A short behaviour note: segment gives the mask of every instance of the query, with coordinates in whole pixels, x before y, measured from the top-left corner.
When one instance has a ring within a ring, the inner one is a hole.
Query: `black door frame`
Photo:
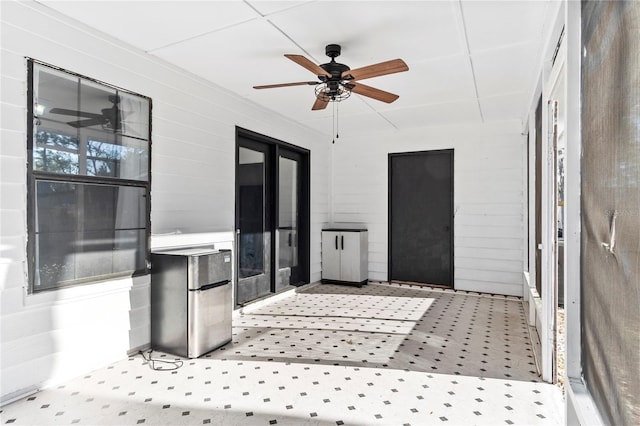
[[[451,215],[450,239],[451,243],[450,252],[450,264],[451,288],[455,289],[455,278],[454,273],[455,269],[454,260],[455,262],[454,251],[454,222],[455,218],[454,205],[454,188],[455,184],[454,165],[454,149],[442,149],[438,150],[416,151],[397,153],[388,153],[388,222],[387,227],[388,233],[387,237],[388,257],[387,261],[388,267],[387,281],[391,283],[392,271],[392,243],[391,245],[392,232],[392,159],[396,157],[419,155],[436,155],[449,154],[451,159],[450,165],[451,167],[452,185],[449,198]]]
[[[310,279],[310,151],[306,149],[236,126],[235,137],[236,141],[235,152],[235,199],[234,214],[235,220],[234,235],[239,226],[238,196],[239,186],[238,171],[237,166],[239,159],[239,148],[246,145],[247,140],[251,144],[257,144],[269,147],[265,161],[266,171],[266,180],[272,189],[270,199],[265,201],[265,207],[269,210],[265,227],[271,234],[271,270],[270,275],[271,293],[275,292],[277,268],[276,249],[276,241],[275,234],[277,229],[278,207],[278,160],[281,150],[297,153],[300,157],[301,173],[301,189],[299,232],[299,246],[300,282],[292,285],[301,285],[309,283]]]

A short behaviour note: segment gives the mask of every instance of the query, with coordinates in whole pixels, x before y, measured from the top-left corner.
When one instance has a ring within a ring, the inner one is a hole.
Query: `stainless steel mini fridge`
[[[215,250],[205,247],[192,247],[157,251],[152,252],[151,305],[151,345],[153,349],[188,358],[196,358],[230,341],[232,333],[232,309],[231,250]]]

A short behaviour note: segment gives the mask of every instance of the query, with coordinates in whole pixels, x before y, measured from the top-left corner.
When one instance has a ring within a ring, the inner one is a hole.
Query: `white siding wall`
[[[153,101],[152,142],[152,233],[165,233],[179,229],[185,233],[214,232],[231,233],[234,225],[234,165],[235,125],[243,127],[311,150],[311,281],[320,279],[320,229],[328,220],[328,206],[330,149],[326,137],[243,100],[213,85],[60,15],[34,2],[1,1],[2,27],[1,75],[2,80],[0,133],[1,205],[0,307],[1,311],[1,398],[5,401],[26,391],[80,374],[120,358],[129,350],[149,343],[149,277],[114,281],[27,296],[26,259],[26,57],[31,57],[151,97]]]
[[[366,224],[369,230],[369,279],[387,281],[388,161],[388,153],[396,153],[454,148],[454,254],[455,258],[454,283],[456,289],[523,296],[523,251],[525,247],[523,240],[523,155],[526,144],[519,122],[506,122],[487,125],[426,128],[419,131],[396,132],[354,140],[345,134],[333,145],[332,220],[336,222],[356,222]]]

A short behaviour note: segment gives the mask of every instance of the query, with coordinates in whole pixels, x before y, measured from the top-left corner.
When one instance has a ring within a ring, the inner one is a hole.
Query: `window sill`
[[[140,276],[117,278],[103,282],[86,284],[71,287],[61,288],[57,290],[43,291],[38,293],[26,294],[24,299],[26,307],[48,306],[54,304],[80,301],[128,291],[135,287],[142,287],[150,285],[150,274]]]

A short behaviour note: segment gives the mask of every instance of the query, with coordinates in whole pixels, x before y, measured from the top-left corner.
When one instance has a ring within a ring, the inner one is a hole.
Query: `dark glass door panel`
[[[300,282],[299,263],[299,225],[300,203],[301,197],[300,174],[301,164],[297,154],[281,151],[278,160],[278,218],[277,222],[278,236],[278,278],[275,286],[279,288]]]
[[[239,145],[238,150],[237,177],[237,194],[238,222],[237,226],[238,262],[238,298],[237,303],[243,303],[269,293],[271,289],[271,237],[268,224],[268,197],[269,191],[267,175],[267,152]]]

